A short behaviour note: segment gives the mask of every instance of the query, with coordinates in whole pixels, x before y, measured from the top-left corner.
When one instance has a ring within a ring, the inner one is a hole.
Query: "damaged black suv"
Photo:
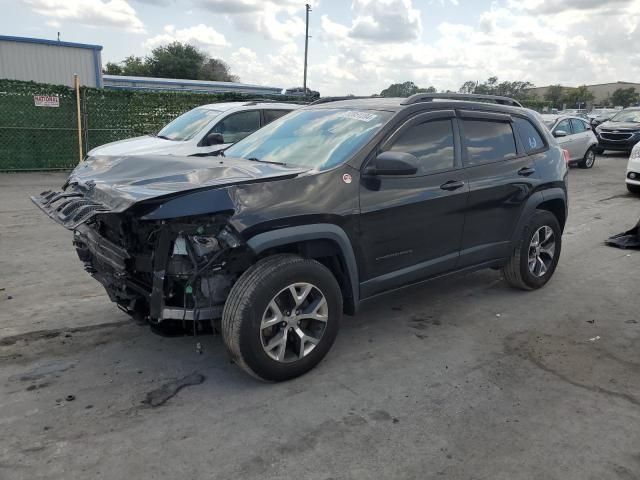
[[[252,375],[275,382],[299,376],[314,367],[326,355],[336,336],[341,313],[353,314],[362,301],[397,288],[446,275],[486,268],[501,269],[508,284],[524,289],[542,288],[554,273],[561,250],[561,237],[567,215],[567,169],[562,150],[534,113],[508,98],[428,94],[407,98],[324,99],[277,120],[228,149],[223,157],[94,157],[77,167],[60,192],[45,192],[32,200],[54,220],[74,231],[74,245],[88,272],[104,285],[111,299],[133,316],[155,324],[172,321],[216,324],[234,361]]]

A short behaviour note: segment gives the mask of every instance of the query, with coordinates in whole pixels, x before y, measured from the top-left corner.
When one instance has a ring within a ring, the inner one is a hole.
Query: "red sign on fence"
[[[39,95],[34,95],[34,103],[36,107],[59,107],[59,96]]]

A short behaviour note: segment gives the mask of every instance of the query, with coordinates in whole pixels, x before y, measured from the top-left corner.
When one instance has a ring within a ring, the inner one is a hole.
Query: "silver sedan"
[[[569,162],[577,165],[582,168],[592,168],[595,163],[598,141],[588,122],[582,118],[574,116],[556,115],[542,115],[543,121],[556,139],[561,147],[569,152]]]

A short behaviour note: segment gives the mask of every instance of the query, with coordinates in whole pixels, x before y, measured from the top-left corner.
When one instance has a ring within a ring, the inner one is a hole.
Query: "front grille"
[[[601,132],[600,134],[601,138],[608,140],[621,141],[627,140],[631,138],[634,134],[630,132],[621,133],[605,132]]]
[[[85,198],[81,192],[57,192],[47,191],[38,196],[31,197],[31,200],[51,218],[55,221],[72,230],[81,224],[85,222],[100,212],[106,212],[110,210],[101,204]]]

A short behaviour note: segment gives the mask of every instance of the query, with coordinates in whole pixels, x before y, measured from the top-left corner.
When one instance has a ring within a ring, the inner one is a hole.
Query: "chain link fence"
[[[0,171],[43,170],[71,169],[79,162],[76,92],[68,87],[0,79]],[[224,101],[244,101],[259,97],[232,93],[214,94],[179,92],[169,92],[106,90],[82,87],[80,91],[81,127],[84,154],[95,147],[110,142],[156,132],[179,115],[197,106]],[[300,101],[304,98],[279,96],[270,98],[280,101]],[[46,96],[49,101],[44,103],[57,106],[36,106],[43,103],[39,96]],[[264,100],[270,97],[260,96]]]

